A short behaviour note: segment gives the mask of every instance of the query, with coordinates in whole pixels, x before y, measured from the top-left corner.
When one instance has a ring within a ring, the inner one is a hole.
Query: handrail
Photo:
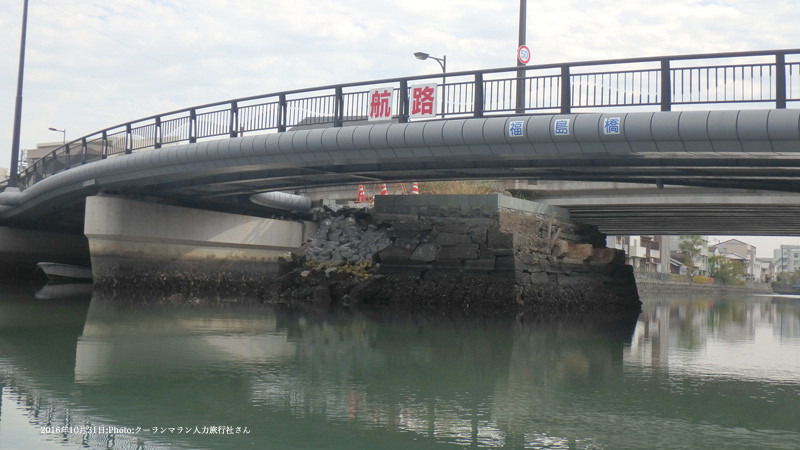
[[[800,49],[775,50],[628,58],[519,66],[447,73],[447,84],[437,83],[444,110],[438,114],[445,118],[498,116],[540,112],[570,113],[577,109],[616,107],[659,107],[663,111],[670,111],[674,105],[745,103],[774,103],[777,109],[786,108],[786,101],[800,101]],[[310,120],[314,124],[328,124],[339,128],[347,121],[365,117],[368,107],[367,95],[369,87],[390,86],[395,90],[403,90],[393,104],[394,119],[406,123],[409,119],[409,83],[428,80],[442,81],[441,73],[335,84],[256,95],[198,105],[149,116],[109,127],[66,143],[19,172],[19,187],[23,189],[51,175],[85,163],[125,153],[162,148],[164,145],[209,138],[236,137],[247,133],[271,131],[281,132]],[[750,59],[722,65],[684,65],[687,61]],[[525,71],[523,105],[517,105],[518,70]],[[772,57],[770,62],[752,62],[757,57]],[[797,55],[796,61],[785,61],[788,55]],[[8,180],[0,183],[0,189],[8,184]],[[598,67],[595,71],[585,71],[590,67]]]

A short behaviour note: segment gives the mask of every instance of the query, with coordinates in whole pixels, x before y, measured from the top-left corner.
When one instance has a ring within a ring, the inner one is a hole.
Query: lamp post
[[[10,173],[7,188],[17,188],[19,177],[18,171],[19,165],[20,132],[21,124],[22,94],[26,35],[28,4],[28,0],[24,0],[19,62],[14,122],[11,153]]]
[[[525,70],[521,69],[517,69],[516,109],[515,107],[516,113],[521,114],[525,112],[524,102],[525,96]],[[526,37],[527,0],[520,0],[518,43],[518,48],[525,45]],[[517,66],[522,67],[526,65],[517,57]]]
[[[445,116],[445,101],[446,69],[446,54],[441,58],[436,57],[424,52],[415,52],[414,54],[415,58],[421,60],[432,59],[438,62],[442,69],[443,73],[441,109],[441,114],[443,119]]]
[[[53,127],[49,127],[48,130],[62,133],[62,145],[65,144],[66,129],[58,129]]]

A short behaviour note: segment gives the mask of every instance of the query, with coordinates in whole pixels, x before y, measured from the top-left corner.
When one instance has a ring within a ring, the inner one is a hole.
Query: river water
[[[309,315],[222,302],[184,306],[153,302],[141,305],[120,294],[113,298],[92,292],[89,285],[35,289],[32,285],[0,285],[0,449],[382,449],[453,448],[608,449],[675,448],[797,449],[800,444],[800,297],[741,296],[698,297],[662,295],[646,297],[639,319],[566,321],[550,319],[539,324],[464,322],[441,318],[372,321],[364,317]]]

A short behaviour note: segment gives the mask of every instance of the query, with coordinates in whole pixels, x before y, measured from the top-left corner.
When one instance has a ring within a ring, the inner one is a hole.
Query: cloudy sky
[[[447,55],[448,71],[513,66],[516,60],[519,0],[342,0],[335,2],[304,0],[29,0],[29,10],[21,139],[22,148],[35,147],[36,143],[61,140],[61,134],[49,131],[47,127],[65,128],[69,140],[128,120],[208,102],[317,85],[439,72],[440,68],[434,61],[417,61],[411,53],[422,50],[436,56]],[[800,48],[800,3],[796,0],[747,0],[705,1],[633,0],[626,2],[603,0],[528,1],[527,43],[534,55],[531,64],[692,53]],[[0,8],[0,168],[9,166],[18,63],[23,0],[2,0]]]

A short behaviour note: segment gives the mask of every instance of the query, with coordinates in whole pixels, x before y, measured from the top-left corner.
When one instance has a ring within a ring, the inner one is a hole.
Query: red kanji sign
[[[428,84],[424,85],[410,86],[411,94],[411,98],[410,117],[434,117],[435,115],[437,91],[436,88],[436,84]]]
[[[370,100],[370,104],[368,120],[381,120],[390,119],[392,115],[393,96],[394,92],[392,87],[388,87],[386,88],[378,88],[370,90],[369,96]]]

